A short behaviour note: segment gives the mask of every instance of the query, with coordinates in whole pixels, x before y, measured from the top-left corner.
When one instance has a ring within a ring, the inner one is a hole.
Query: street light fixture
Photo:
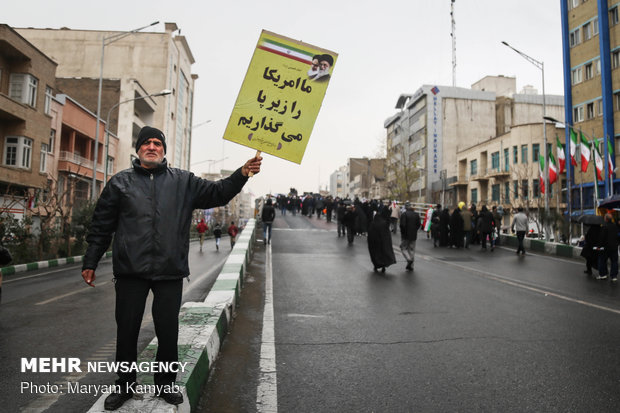
[[[545,165],[548,161],[548,153],[546,127],[546,98],[545,91],[544,62],[539,61],[516,49],[504,41],[500,42],[514,51],[541,70],[542,78],[543,111],[543,127],[544,149]],[[549,174],[548,167],[545,167],[544,174],[544,187],[547,188],[544,195],[544,201],[545,213],[548,218],[549,215],[549,203],[548,199],[549,187]],[[546,241],[550,241],[550,234],[547,229],[545,232],[545,237]]]
[[[121,101],[112,106],[109,110],[107,116],[105,126],[105,132],[106,136],[105,141],[105,146],[104,169],[104,176],[103,185],[107,184],[108,167],[107,167],[109,148],[109,135],[110,133],[109,128],[110,116],[113,110],[120,106],[122,104],[134,101],[155,97],[168,95],[172,93],[172,90],[165,89],[155,94],[151,94]]]
[[[93,173],[91,191],[91,201],[95,199],[96,195],[96,183],[97,167],[98,153],[99,131],[101,119],[101,109],[102,87],[103,78],[104,56],[105,46],[121,39],[129,35],[140,31],[144,29],[155,25],[159,23],[159,20],[150,24],[130,31],[118,33],[108,36],[103,36],[102,39],[101,51],[100,72],[98,87],[97,109],[96,118],[95,145],[94,152]],[[104,172],[107,168],[107,165],[104,165]],[[105,161],[107,164],[107,157]]]

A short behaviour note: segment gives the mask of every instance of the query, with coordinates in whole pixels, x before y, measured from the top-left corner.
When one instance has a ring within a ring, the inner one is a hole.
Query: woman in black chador
[[[369,227],[368,234],[368,246],[371,260],[373,264],[375,273],[380,267],[382,272],[385,272],[385,268],[396,263],[396,261],[392,245],[391,233],[389,226],[389,221],[390,213],[389,209],[385,208],[381,212],[376,214],[372,222]]]
[[[440,230],[440,241],[439,245],[442,247],[446,247],[449,246],[450,236],[450,214],[448,208],[444,208],[440,215],[440,220],[439,224]]]

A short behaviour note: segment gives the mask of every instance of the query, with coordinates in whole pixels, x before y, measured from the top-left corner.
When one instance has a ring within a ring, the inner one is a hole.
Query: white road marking
[[[71,268],[66,268],[63,268],[51,271],[48,271],[41,273],[33,275],[21,277],[13,279],[8,279],[3,281],[3,284],[19,281],[27,279],[32,278],[43,276],[54,273],[66,271],[70,269]]]
[[[88,288],[84,287],[83,288],[58,296],[55,297],[41,302],[36,303],[36,305],[43,305],[71,296],[88,290]],[[109,283],[109,281],[106,281],[95,285],[98,287],[105,285]]]
[[[260,374],[257,392],[257,397],[256,404],[258,412],[273,413],[277,413],[277,381],[274,324],[272,268],[271,244],[266,244],[266,262],[265,301],[260,359],[260,364],[259,366]]]

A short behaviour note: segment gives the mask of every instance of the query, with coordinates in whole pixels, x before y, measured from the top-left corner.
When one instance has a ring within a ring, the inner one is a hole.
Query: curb
[[[529,238],[525,237],[524,240],[524,246],[525,248],[536,252],[568,258],[580,258],[582,249],[583,248],[570,245],[545,241],[540,239]],[[518,244],[517,237],[513,235],[500,234],[500,241],[502,244],[516,247]]]
[[[21,272],[30,271],[47,268],[55,267],[63,265],[70,264],[79,263],[83,261],[83,256],[75,256],[73,257],[61,258],[24,264],[13,265],[0,268],[0,275],[4,276],[11,275]],[[112,256],[112,252],[108,251],[103,255],[107,258]]]
[[[213,364],[219,353],[220,348],[234,316],[234,311],[253,251],[255,220],[251,219],[246,224],[207,297],[203,302],[187,302],[182,306],[179,316],[179,362],[188,363],[184,372],[178,372],[176,384],[181,388],[184,400],[182,405],[175,406],[167,403],[153,394],[137,394],[116,411],[123,412],[191,412],[196,406]],[[138,362],[147,361],[154,361],[157,348],[157,340],[155,337],[138,357]],[[105,412],[104,401],[107,395],[102,395],[88,412],[93,413]],[[137,382],[143,384],[153,384],[152,373],[139,373]]]

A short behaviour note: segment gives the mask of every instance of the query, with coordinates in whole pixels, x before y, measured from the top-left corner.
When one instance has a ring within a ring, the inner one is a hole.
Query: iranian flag
[[[614,154],[614,146],[616,145],[612,145],[611,140],[608,140],[608,174],[611,178],[613,176],[614,168],[613,164]]]
[[[576,153],[578,142],[578,140],[576,132],[571,128],[570,131],[570,143],[569,143],[571,162],[573,166],[577,166]]]
[[[603,178],[604,174],[603,169],[604,171],[604,165],[603,160],[600,154],[598,141],[595,138],[594,143],[594,155],[596,171],[597,179],[601,181],[605,179]]]
[[[583,133],[580,133],[581,137],[580,151],[581,155],[581,170],[582,172],[586,172],[587,170],[591,155],[590,144],[586,138]]]
[[[565,167],[566,162],[565,151],[563,146],[560,141],[558,136],[556,134],[557,146],[557,155],[559,163],[559,166],[558,173],[564,173],[566,170],[566,165]]]
[[[552,153],[549,153],[549,183],[550,185],[556,182],[557,181],[558,169],[555,159]]]
[[[258,46],[259,49],[285,57],[307,64],[311,64],[312,62],[313,53],[309,51],[273,40],[265,38]]]
[[[544,194],[545,193],[544,178],[544,158],[542,154],[540,154],[539,157],[539,182],[540,192]]]

